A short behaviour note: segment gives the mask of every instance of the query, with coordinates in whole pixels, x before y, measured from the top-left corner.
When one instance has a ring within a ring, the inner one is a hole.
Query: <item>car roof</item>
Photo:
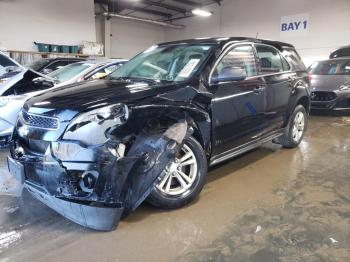
[[[50,61],[51,63],[51,61],[62,60],[73,60],[80,61],[84,61],[87,59],[85,58],[69,57],[56,57],[54,58],[43,58],[42,60]]]
[[[247,37],[215,37],[213,38],[201,38],[182,40],[175,41],[162,43],[159,44],[160,46],[176,44],[213,44],[219,46],[223,46],[227,44],[227,43],[236,42],[250,42],[266,44],[271,45],[281,50],[283,49],[290,48],[294,48],[294,46],[288,43],[283,42],[264,39],[253,38]]]
[[[350,60],[350,56],[345,56],[343,57],[339,57],[327,59],[315,61],[316,62],[326,62],[330,61],[328,62],[333,61],[345,61]]]

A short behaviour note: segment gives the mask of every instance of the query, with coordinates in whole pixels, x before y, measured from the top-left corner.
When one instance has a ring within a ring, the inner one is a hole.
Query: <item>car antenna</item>
[[[255,39],[256,38],[257,40],[259,33],[259,31],[258,33],[257,31]]]

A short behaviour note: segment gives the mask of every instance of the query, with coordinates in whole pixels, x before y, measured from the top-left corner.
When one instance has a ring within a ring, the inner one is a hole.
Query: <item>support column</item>
[[[111,54],[111,19],[109,17],[105,17],[103,18],[104,20],[104,42],[105,56],[108,58],[110,58]]]

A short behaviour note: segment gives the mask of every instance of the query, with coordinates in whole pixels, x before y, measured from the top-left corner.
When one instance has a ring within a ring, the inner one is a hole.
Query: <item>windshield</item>
[[[109,78],[115,79],[150,80],[158,82],[176,82],[183,81],[189,78],[198,70],[200,66],[207,57],[212,49],[212,45],[170,45],[166,46],[154,46],[138,55],[112,73]]]
[[[81,73],[88,68],[92,66],[91,64],[88,64],[81,62],[77,63],[75,63],[68,65],[49,74],[47,75],[50,77],[55,78],[53,79],[60,81],[58,82],[63,82],[68,81],[72,79]]]
[[[327,60],[329,61],[316,62],[310,66],[309,71],[310,74],[317,75],[350,75],[350,60]]]
[[[26,67],[33,69],[35,71],[37,71],[49,62],[47,61],[49,60],[43,59],[39,60],[33,62],[26,65]]]

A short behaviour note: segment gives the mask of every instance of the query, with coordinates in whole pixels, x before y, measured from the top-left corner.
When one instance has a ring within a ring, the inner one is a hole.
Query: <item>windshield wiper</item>
[[[117,80],[128,81],[128,80],[130,81],[134,81],[150,83],[152,84],[159,83],[163,80],[159,79],[145,78],[139,77],[119,77],[113,78],[115,77],[110,77],[111,80]]]

